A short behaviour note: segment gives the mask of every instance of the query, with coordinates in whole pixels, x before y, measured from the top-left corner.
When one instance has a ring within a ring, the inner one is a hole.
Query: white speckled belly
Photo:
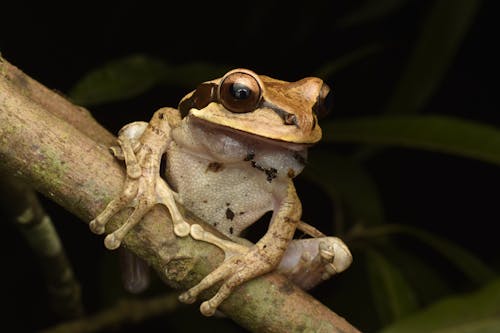
[[[167,150],[167,179],[178,193],[185,207],[200,218],[211,224],[228,236],[238,236],[240,232],[257,220],[264,214],[275,209],[286,194],[287,179],[300,173],[303,167],[302,152],[295,151],[250,137],[244,134],[204,127],[186,122],[173,132],[174,141]]]

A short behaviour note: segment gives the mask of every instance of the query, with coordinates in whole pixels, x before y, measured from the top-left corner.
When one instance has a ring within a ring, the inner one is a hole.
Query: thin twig
[[[128,324],[139,323],[152,317],[158,316],[169,313],[178,308],[178,304],[177,295],[171,294],[166,295],[144,300],[138,299],[126,299],[118,301],[116,305],[96,314],[81,319],[63,323],[41,331],[41,333],[88,333],[108,331],[112,328],[115,330],[119,327]]]
[[[64,319],[80,318],[83,314],[83,306],[81,298],[81,288],[75,277],[73,270],[57,233],[50,218],[43,209],[34,191],[28,185],[24,184],[18,179],[0,174],[0,186],[5,194],[0,203],[2,209],[14,222],[39,260],[39,265],[44,275],[51,306],[55,314]]]

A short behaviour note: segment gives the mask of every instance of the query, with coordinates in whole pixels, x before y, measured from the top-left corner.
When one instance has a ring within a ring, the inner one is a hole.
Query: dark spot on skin
[[[267,246],[268,245],[263,245],[263,249],[265,249]]]
[[[307,161],[305,157],[296,152],[296,153],[293,154],[293,158],[300,163],[300,164],[305,165]]]
[[[230,227],[229,229],[229,233],[232,234],[233,234],[234,230],[233,231],[233,227]]]
[[[245,212],[239,212],[239,215],[241,215],[245,214]]]
[[[213,225],[215,227],[217,227],[218,223],[216,222],[214,222]]]
[[[293,169],[290,168],[287,173],[287,175],[289,178],[293,178],[295,177],[295,173]]]
[[[208,202],[208,201],[206,199],[201,202],[206,203]]]
[[[216,172],[220,172],[224,167],[224,165],[218,162],[212,162],[208,164],[206,171]]]
[[[244,157],[244,161],[250,161],[254,159],[255,155],[255,153],[253,152],[248,152],[245,158]]]
[[[285,217],[283,220],[285,223],[294,224],[298,221],[292,219],[288,217]]]
[[[233,211],[229,208],[227,208],[225,214],[227,219],[232,220],[233,220],[235,215]],[[231,226],[231,228],[230,231],[232,228]]]
[[[275,178],[277,177],[277,169],[273,168],[268,168],[270,169],[266,169],[265,172],[267,176],[267,181],[270,182]]]
[[[230,203],[226,202],[226,206],[229,207],[230,205]]]
[[[158,119],[164,119],[164,113],[159,113],[158,117],[160,118]]]
[[[271,167],[269,168],[265,168],[258,164],[254,161],[251,161],[251,166],[256,169],[262,171],[267,175],[266,179],[268,182],[272,182],[273,179],[277,177],[277,169]]]

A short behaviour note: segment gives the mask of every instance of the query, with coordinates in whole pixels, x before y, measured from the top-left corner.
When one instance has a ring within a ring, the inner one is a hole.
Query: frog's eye
[[[253,72],[240,70],[235,70],[230,72],[223,77],[219,86],[218,93],[219,100],[226,109],[232,112],[239,113],[249,112],[255,110],[261,101],[262,93],[262,87],[258,78]]]
[[[317,102],[314,104],[313,109],[314,113],[320,118],[324,116],[330,112],[332,108],[333,104],[333,95],[329,87],[326,83],[323,83],[323,84],[320,91]]]

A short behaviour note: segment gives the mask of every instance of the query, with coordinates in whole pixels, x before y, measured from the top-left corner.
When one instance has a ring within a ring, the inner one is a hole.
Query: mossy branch
[[[72,104],[66,99],[35,81],[0,57],[0,143],[1,168],[29,182],[33,187],[77,216],[84,221],[89,221],[100,212],[111,199],[119,193],[124,177],[123,168],[108,151],[107,147],[114,141],[114,137],[96,123],[87,110]],[[250,331],[261,332],[358,332],[353,326],[279,274],[269,274],[242,285],[220,307],[229,317]],[[173,235],[171,224],[168,220],[168,212],[159,206],[146,216],[143,222],[128,235],[124,245],[130,250],[148,262],[169,285],[178,289],[185,289],[192,286],[221,263],[223,256],[219,249],[203,242],[194,241],[190,237],[178,238]],[[116,221],[123,220],[125,214],[119,214],[110,227],[116,227]],[[202,296],[208,298],[213,289]]]

